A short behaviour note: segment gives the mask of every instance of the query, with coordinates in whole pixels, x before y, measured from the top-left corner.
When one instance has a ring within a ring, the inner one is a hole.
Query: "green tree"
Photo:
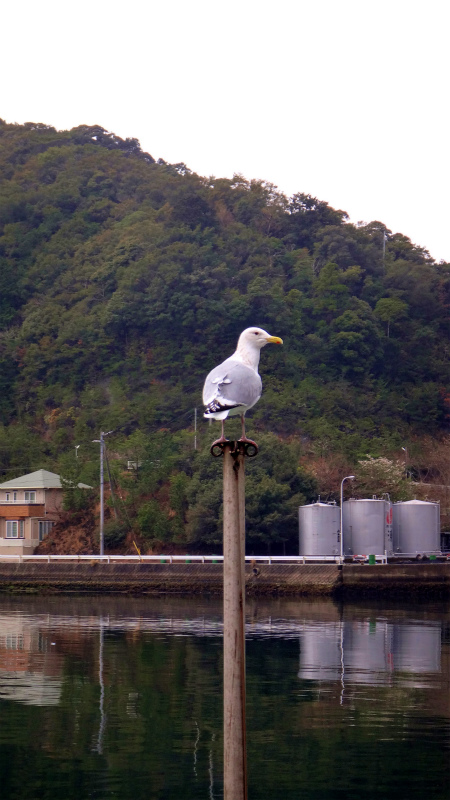
[[[379,299],[374,310],[375,315],[387,324],[386,334],[389,339],[390,333],[390,325],[406,317],[408,310],[408,304],[396,297],[387,297]]]

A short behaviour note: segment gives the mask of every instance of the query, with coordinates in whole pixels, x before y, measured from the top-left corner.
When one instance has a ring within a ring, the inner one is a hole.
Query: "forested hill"
[[[63,445],[79,424],[116,425],[134,415],[149,425],[183,427],[187,412],[198,404],[204,372],[233,349],[238,333],[249,324],[260,324],[285,340],[284,352],[263,352],[265,398],[252,417],[281,434],[300,433],[342,444],[342,434],[368,438],[383,436],[409,425],[418,431],[443,431],[449,420],[449,264],[435,264],[426,252],[378,222],[357,226],[348,223],[346,214],[302,193],[288,200],[270,184],[242,179],[205,179],[191,173],[183,164],[169,165],[142,153],[136,140],[123,141],[100,128],[83,126],[64,133],[39,124],[0,125],[0,248],[1,404],[4,424],[19,420],[38,428],[52,415]]]
[[[181,164],[171,165],[142,152],[136,139],[123,140],[99,127],[82,126],[62,133],[42,124],[11,125],[0,122],[0,370],[1,452],[4,468],[52,465],[78,442],[90,442],[101,428],[121,430],[124,436],[163,428],[173,432],[193,425],[193,408],[199,406],[204,373],[233,351],[240,330],[255,323],[284,339],[284,348],[265,348],[261,359],[264,397],[249,417],[249,434],[269,430],[284,438],[295,436],[354,458],[369,453],[379,455],[414,436],[446,433],[450,419],[450,373],[449,344],[450,264],[439,264],[402,234],[388,231],[382,222],[350,225],[346,213],[301,192],[288,199],[267,182],[199,177]],[[200,432],[212,437],[199,413]]]

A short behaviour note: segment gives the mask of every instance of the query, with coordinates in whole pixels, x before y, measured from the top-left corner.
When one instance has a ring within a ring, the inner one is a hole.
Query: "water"
[[[0,797],[5,800],[161,799],[222,798],[222,654],[220,601],[176,597],[154,598],[85,597],[0,598]],[[249,790],[250,800],[326,800],[363,798],[448,800],[450,732],[450,612],[447,605],[346,604],[341,607],[329,600],[251,600],[247,606],[247,703]]]

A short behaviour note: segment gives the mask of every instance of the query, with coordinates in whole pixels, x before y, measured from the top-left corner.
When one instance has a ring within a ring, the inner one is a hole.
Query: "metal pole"
[[[92,440],[92,441],[100,444],[100,556],[104,556],[104,469],[103,465],[104,451],[104,437],[109,435],[115,431],[112,430],[106,433],[101,431],[99,440]]]
[[[223,574],[224,590],[224,800],[247,800],[246,733],[245,714],[245,604],[244,557],[245,550],[244,463],[244,448],[240,445],[237,453],[235,442],[227,442],[223,448],[223,493],[224,540],[223,544],[224,560]]]
[[[100,696],[100,724],[97,742],[97,752],[101,754],[103,753],[103,742],[106,719],[104,711],[104,697],[105,693],[104,678],[103,656],[104,644],[104,637],[103,616],[100,620],[99,639],[99,674]]]
[[[405,455],[405,469],[404,467],[405,473],[405,477],[408,478],[408,472],[407,468],[408,458],[408,454],[407,447],[401,447],[402,451],[404,451]]]
[[[347,476],[342,479],[340,489],[340,557],[342,561],[344,557],[343,534],[343,488],[345,480],[354,480],[355,476],[351,475],[352,476]]]
[[[104,434],[105,433],[101,432],[100,437],[100,556],[104,556],[104,465],[103,461],[104,453]]]

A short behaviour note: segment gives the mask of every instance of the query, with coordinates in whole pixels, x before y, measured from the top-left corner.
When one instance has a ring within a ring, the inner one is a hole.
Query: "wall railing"
[[[164,563],[168,564],[181,563],[223,563],[223,555],[161,555],[62,555],[50,554],[44,555],[0,554],[0,561],[15,561],[20,563],[25,561],[44,562],[50,563],[63,561],[113,563],[121,562],[126,563]],[[304,564],[318,562],[337,564],[342,564],[340,556],[245,556],[246,563],[278,564]],[[387,563],[386,554],[374,556],[377,563]],[[362,556],[358,558],[368,560],[370,556]]]

